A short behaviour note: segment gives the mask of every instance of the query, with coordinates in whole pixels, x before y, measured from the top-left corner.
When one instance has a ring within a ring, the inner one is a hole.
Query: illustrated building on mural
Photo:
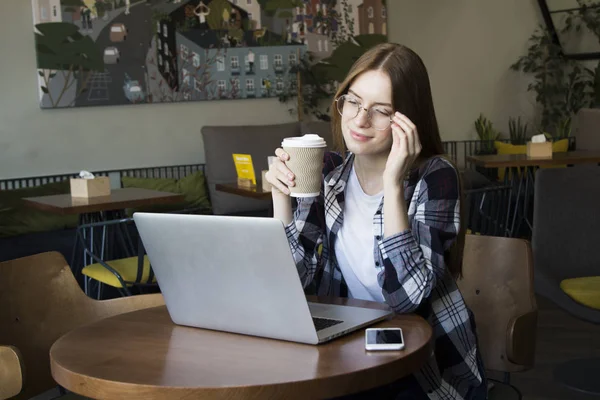
[[[159,71],[172,90],[182,94],[182,100],[202,100],[220,98],[272,97],[282,92],[286,84],[295,83],[295,77],[289,77],[288,72],[290,65],[297,62],[299,53],[303,54],[306,49],[305,45],[278,35],[264,28],[248,30],[244,28],[262,25],[261,18],[254,18],[252,13],[243,8],[238,4],[257,0],[238,0],[237,5],[231,1],[231,14],[235,14],[236,18],[224,18],[224,22],[228,29],[211,29],[208,19],[191,27],[184,25],[190,16],[188,7],[197,7],[202,3],[208,7],[211,1],[200,2],[193,1],[172,11],[166,19],[157,22],[157,63]],[[232,36],[232,26],[235,32]]]
[[[60,22],[62,21],[62,14],[60,0],[35,0],[33,3],[33,14],[34,26],[41,23]]]
[[[36,31],[35,26],[41,23],[62,22],[62,12],[60,2],[60,0],[34,0],[32,4],[34,29]],[[39,98],[43,98],[44,93],[41,88],[45,83],[45,77],[47,80],[52,71],[48,70],[38,70],[39,72],[37,77],[38,83],[38,94]],[[39,73],[42,73],[44,76],[40,76]]]
[[[294,21],[292,27],[292,38],[299,40],[307,46],[307,50],[313,53],[316,59],[322,59],[331,55],[333,48],[330,37],[333,32],[337,32],[338,28],[338,24],[336,16],[337,11],[336,2],[331,0],[303,0],[305,6],[301,7],[297,7],[293,10],[294,14]]]
[[[359,6],[363,4],[363,0],[338,0],[336,3],[336,10],[338,17],[339,24],[338,31],[343,29],[346,33],[348,35],[354,36],[359,34]],[[347,7],[347,15],[345,15],[344,7]]]
[[[381,0],[364,0],[362,5],[358,5],[359,34],[380,34],[387,35],[387,8],[383,5]]]

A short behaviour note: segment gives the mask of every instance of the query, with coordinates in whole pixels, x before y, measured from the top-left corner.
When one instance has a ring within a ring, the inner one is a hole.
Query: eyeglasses
[[[392,122],[392,117],[389,111],[381,106],[372,107],[368,109],[364,108],[362,104],[355,96],[345,94],[339,97],[335,100],[337,109],[340,115],[351,119],[356,118],[361,110],[365,110],[367,113],[367,118],[371,126],[372,127],[377,130],[385,130],[389,128]]]

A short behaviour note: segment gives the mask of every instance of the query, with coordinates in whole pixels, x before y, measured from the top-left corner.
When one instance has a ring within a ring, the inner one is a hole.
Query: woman
[[[457,288],[455,279],[460,276],[465,230],[461,222],[461,193],[459,177],[456,168],[442,156],[444,152],[437,125],[427,70],[418,55],[403,45],[384,43],[369,50],[353,65],[346,79],[340,85],[333,104],[332,120],[334,143],[344,158],[334,152],[325,155],[321,196],[313,198],[298,198],[297,211],[293,215],[288,188],[294,185],[294,176],[285,165],[288,156],[281,148],[275,151],[277,158],[266,175],[273,188],[274,217],[283,221],[304,288],[316,281],[318,294],[356,298],[387,303],[397,313],[417,312],[429,321],[434,331],[434,355],[420,371],[387,387],[361,394],[360,398],[390,398],[473,399],[486,398],[486,383],[478,350],[473,318]]]

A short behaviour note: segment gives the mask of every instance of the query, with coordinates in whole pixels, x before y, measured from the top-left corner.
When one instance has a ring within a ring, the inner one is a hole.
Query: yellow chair
[[[132,218],[105,221],[80,225],[77,230],[78,240],[83,249],[86,260],[90,259],[90,264],[83,267],[81,272],[84,277],[84,292],[90,296],[92,283],[97,285],[97,296],[99,300],[102,296],[103,285],[107,285],[118,289],[119,293],[124,296],[128,296],[132,294],[131,288],[135,287],[139,289],[150,287],[157,287],[156,279]]]
[[[592,276],[588,277],[571,278],[562,280],[559,287],[570,297],[577,302],[588,307],[595,309],[600,310],[600,276]]]

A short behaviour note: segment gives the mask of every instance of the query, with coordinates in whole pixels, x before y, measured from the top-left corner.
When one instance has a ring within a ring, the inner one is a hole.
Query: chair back
[[[15,347],[0,345],[0,400],[3,400],[11,398],[19,394],[22,389],[23,381],[23,369],[21,365],[21,361],[19,352]]]
[[[0,339],[0,343],[16,346],[21,353],[26,372],[26,380],[24,389],[17,399],[26,399],[57,386],[50,373],[49,350],[53,343],[64,334],[78,327],[110,316],[165,304],[161,294],[142,295],[102,301],[93,300],[84,294],[77,283],[69,266],[62,255],[56,252],[49,252],[0,263]]]
[[[600,242],[600,166],[577,166],[569,168],[539,169],[535,177],[534,220],[532,242],[536,271],[542,270],[540,275],[546,275],[555,280],[557,285],[564,279],[587,276],[600,275],[600,257],[597,246]]]
[[[465,190],[465,196],[464,196],[467,227],[472,233],[491,236],[508,236],[508,227],[511,196],[511,187],[506,185],[492,184],[487,186],[473,189]]]
[[[463,261],[463,276],[457,283],[467,305],[474,313],[476,324],[480,350],[486,369],[505,372],[514,372],[532,368],[534,363],[537,317],[537,309],[533,287],[533,260],[529,242],[521,239],[474,235],[466,235]]]

